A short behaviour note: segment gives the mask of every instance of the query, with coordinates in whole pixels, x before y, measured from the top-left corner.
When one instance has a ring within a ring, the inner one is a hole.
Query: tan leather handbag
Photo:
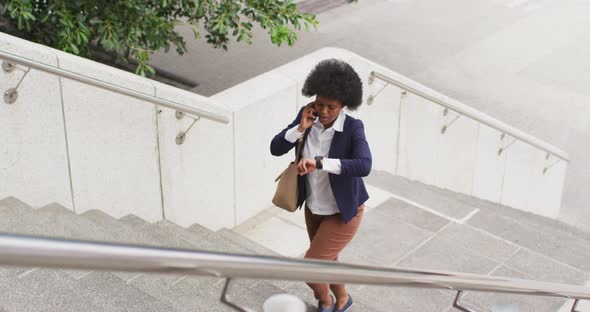
[[[297,209],[298,191],[298,178],[297,165],[301,157],[301,148],[303,140],[304,139],[300,138],[296,148],[296,156],[294,162],[290,162],[288,166],[274,181],[278,183],[272,202],[276,206],[291,212],[293,212]]]

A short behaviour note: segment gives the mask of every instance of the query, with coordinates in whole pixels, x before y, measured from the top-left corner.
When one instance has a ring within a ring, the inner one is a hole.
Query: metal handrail
[[[86,76],[56,67],[33,60],[4,51],[0,51],[0,59],[15,63],[48,73],[52,74],[111,91],[134,98],[179,111],[191,115],[193,115],[224,123],[229,123],[229,117],[199,109],[175,102],[157,97],[152,95],[94,78]]]
[[[490,116],[465,105],[457,101],[442,95],[437,92],[433,91],[429,93],[423,91],[409,84],[392,78],[383,74],[373,71],[370,76],[372,79],[376,78],[398,87],[449,109],[502,132],[513,137],[545,151],[546,152],[552,154],[565,161],[569,161],[569,157],[567,153],[546,142],[538,139],[520,130],[506,124]]]
[[[213,276],[223,278],[241,278],[314,282],[347,283],[445,289],[459,291],[458,299],[463,291],[481,291],[569,298],[576,300],[590,299],[590,288],[578,286],[489,276],[485,275],[432,271],[408,270],[357,265],[317,260],[305,260],[268,256],[235,254],[107,243],[5,234],[0,234],[0,265],[18,266],[47,267],[53,268],[164,273]]]

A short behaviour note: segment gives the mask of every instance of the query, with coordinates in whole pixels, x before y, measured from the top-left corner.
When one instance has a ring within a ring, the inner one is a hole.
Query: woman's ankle
[[[320,300],[320,304],[324,307],[330,307],[335,304],[334,299],[331,295],[327,295],[329,296],[324,300]]]
[[[338,297],[336,303],[337,301],[336,306],[340,309],[344,307],[348,301],[349,295],[347,294],[343,296],[345,297]]]

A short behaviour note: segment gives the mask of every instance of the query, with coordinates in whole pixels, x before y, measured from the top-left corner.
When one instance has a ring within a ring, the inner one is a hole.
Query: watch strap
[[[323,160],[323,156],[317,156],[315,157],[316,163],[316,169],[320,169],[319,170],[323,169],[323,165],[322,160]]]

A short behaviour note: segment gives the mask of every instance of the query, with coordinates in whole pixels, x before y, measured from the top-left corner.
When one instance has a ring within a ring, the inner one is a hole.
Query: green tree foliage
[[[0,0],[0,28],[30,40],[81,56],[92,58],[92,51],[105,51],[112,55],[117,63],[127,63],[131,59],[138,63],[136,73],[143,75],[155,75],[154,69],[147,64],[152,53],[163,48],[167,51],[173,46],[180,55],[187,51],[185,39],[177,32],[176,26],[181,24],[190,27],[193,31],[195,39],[200,38],[200,29],[204,29],[206,41],[215,47],[226,49],[230,39],[234,38],[238,41],[252,42],[252,28],[256,24],[267,30],[271,41],[278,46],[286,43],[291,47],[297,39],[296,31],[317,26],[316,16],[299,12],[292,0],[127,0],[123,1],[101,0]]]

